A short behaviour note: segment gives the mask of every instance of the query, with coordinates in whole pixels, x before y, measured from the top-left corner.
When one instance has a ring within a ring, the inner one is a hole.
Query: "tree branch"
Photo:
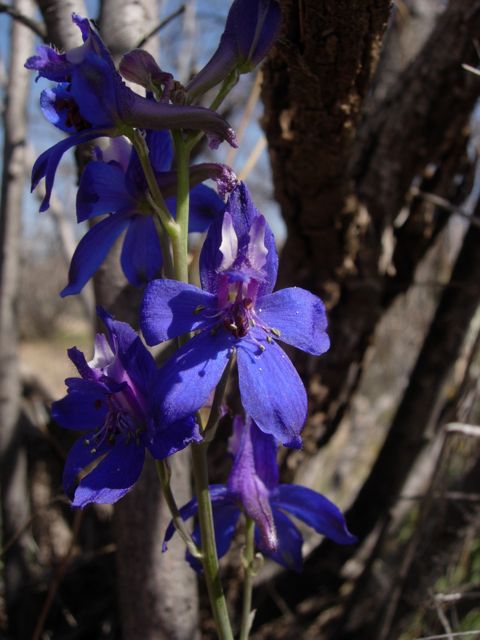
[[[30,29],[38,36],[43,40],[45,40],[47,33],[45,26],[41,23],[32,18],[18,10],[14,6],[0,2],[0,13],[5,13],[22,24]]]
[[[181,5],[179,8],[164,19],[150,31],[146,35],[142,37],[136,45],[135,48],[143,48],[147,42],[169,24],[173,20],[181,15],[185,12],[185,5]]]

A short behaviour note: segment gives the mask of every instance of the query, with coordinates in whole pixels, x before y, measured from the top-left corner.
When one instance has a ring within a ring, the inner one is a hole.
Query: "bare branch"
[[[14,7],[10,5],[6,4],[2,2],[0,5],[0,13],[5,13],[25,26],[29,28],[37,35],[43,40],[45,40],[47,33],[45,26],[41,23],[26,15]]]
[[[143,48],[147,42],[164,28],[172,21],[184,13],[185,9],[185,5],[181,5],[179,8],[164,19],[143,37],[137,44],[135,48]]]

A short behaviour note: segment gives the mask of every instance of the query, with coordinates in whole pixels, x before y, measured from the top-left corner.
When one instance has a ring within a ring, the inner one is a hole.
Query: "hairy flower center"
[[[246,336],[251,326],[254,326],[255,322],[252,317],[253,313],[253,302],[249,297],[235,302],[228,308],[223,317],[223,324],[225,328],[233,333],[238,338]]]
[[[65,124],[69,127],[73,127],[78,132],[91,128],[91,125],[81,114],[78,106],[74,99],[70,99],[63,97],[55,99],[55,108],[57,112],[65,112]]]
[[[100,446],[107,442],[112,446],[115,442],[117,437],[121,436],[127,444],[133,441],[137,446],[140,442],[140,435],[144,429],[144,422],[138,405],[130,388],[128,388],[119,392],[110,394],[107,398],[108,410],[104,423],[100,429],[90,438],[85,440],[85,444],[88,446],[92,445],[91,453],[95,454]],[[96,400],[95,408],[100,408],[102,405],[101,401]]]

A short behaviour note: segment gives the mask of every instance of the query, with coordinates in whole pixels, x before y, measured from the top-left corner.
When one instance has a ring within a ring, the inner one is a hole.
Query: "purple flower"
[[[44,44],[39,47],[36,55],[28,59],[25,66],[29,69],[38,71],[38,76],[60,83],[53,88],[43,91],[40,100],[42,110],[47,119],[70,136],[41,154],[34,165],[32,173],[32,190],[43,177],[46,181],[46,194],[40,208],[41,212],[47,209],[57,167],[64,153],[72,146],[89,141],[100,136],[119,136],[135,127],[147,129],[198,129],[206,131],[214,148],[225,139],[235,146],[235,136],[228,123],[215,112],[199,107],[179,106],[142,97],[127,87],[116,69],[108,51],[88,20],[73,14],[72,18],[81,31],[84,45],[61,54]]]
[[[113,503],[127,493],[138,479],[143,466],[146,447],[154,458],[161,459],[174,453],[200,438],[196,424],[191,417],[171,424],[152,405],[152,394],[158,373],[153,359],[131,327],[125,323],[116,321],[100,308],[98,312],[107,329],[107,336],[100,334],[96,336],[94,358],[89,363],[77,348],[69,349],[68,354],[81,376],[65,380],[69,391],[66,396],[52,405],[52,418],[63,427],[86,432],[74,444],[67,457],[63,478],[65,491],[75,507],[83,507],[90,503]]]
[[[287,446],[301,447],[300,433],[307,415],[307,400],[304,386],[290,360],[276,342],[277,338],[316,356],[329,349],[329,339],[326,333],[327,323],[324,306],[320,299],[304,289],[289,288],[272,293],[277,273],[278,259],[272,232],[253,204],[245,185],[241,184],[230,195],[224,214],[210,226],[202,251],[200,262],[202,290],[192,285],[170,280],[156,280],[147,286],[141,312],[141,327],[148,344],[154,344],[191,332],[197,333],[165,365],[160,390],[167,415],[182,417],[193,413],[203,405],[218,382],[234,349],[237,357],[240,392],[244,408],[262,430]]]
[[[160,244],[150,204],[147,199],[147,183],[136,152],[130,143],[123,136],[112,140],[107,151],[96,150],[97,159],[87,164],[81,178],[77,196],[77,221],[81,222],[105,213],[112,213],[89,229],[79,244],[73,256],[69,273],[69,284],[61,291],[62,296],[77,294],[100,266],[116,239],[126,230],[121,256],[122,269],[131,284],[139,286],[161,275],[162,259]],[[166,196],[176,192],[176,172],[169,171],[173,157],[173,153],[170,135],[167,131],[148,131],[146,138],[150,153],[150,159],[160,187]],[[205,231],[213,219],[224,210],[224,202],[213,190],[201,184],[197,184],[191,189],[190,212],[190,231]],[[203,164],[192,168],[192,182],[210,177],[219,181],[221,191],[231,187],[232,176],[223,165]],[[175,213],[176,198],[172,196],[166,198],[171,212]]]
[[[210,490],[212,502],[216,541],[219,558],[226,554],[229,548],[241,513],[245,514],[255,522],[255,545],[263,554],[287,568],[300,571],[302,566],[302,535],[287,513],[302,521],[318,532],[340,544],[353,544],[357,539],[348,530],[343,516],[337,507],[322,495],[310,489],[298,485],[278,483],[278,468],[276,462],[276,444],[273,437],[264,433],[249,419],[244,423],[240,417],[235,417],[231,451],[234,455],[234,461],[227,485],[211,485]],[[185,521],[197,513],[198,506],[197,499],[193,499],[179,511]],[[164,550],[175,531],[172,522],[166,530]],[[192,535],[195,542],[200,544],[200,532],[197,524]],[[187,554],[187,558],[194,568],[198,569],[198,563]]]
[[[231,6],[219,45],[212,57],[206,65],[189,83],[186,88],[189,96],[195,98],[223,80],[235,69],[240,73],[248,73],[262,60],[276,39],[280,28],[281,20],[281,11],[277,0],[235,0]]]

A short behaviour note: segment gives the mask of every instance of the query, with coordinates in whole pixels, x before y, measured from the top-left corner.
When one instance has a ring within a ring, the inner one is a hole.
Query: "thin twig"
[[[72,539],[68,550],[56,571],[50,584],[46,598],[35,628],[32,640],[40,640],[49,612],[60,584],[73,554],[83,516],[83,510],[77,510],[74,517],[72,535]]]
[[[238,176],[240,180],[246,180],[249,175],[254,168],[260,156],[266,147],[266,139],[264,135],[261,135],[250,154],[241,171],[239,171]]]
[[[256,75],[251,87],[250,93],[239,125],[236,130],[238,148],[230,147],[227,154],[225,162],[229,166],[233,164],[233,160],[238,149],[241,145],[248,124],[252,116],[253,111],[257,103],[260,96],[261,83],[262,79],[262,74],[259,70]]]
[[[168,16],[157,25],[140,40],[137,44],[135,48],[142,48],[147,42],[150,39],[165,27],[173,20],[177,17],[181,15],[185,10],[185,5],[181,5],[179,8]]]
[[[33,19],[26,16],[16,9],[10,5],[4,3],[0,3],[0,13],[5,13],[25,26],[29,28],[44,41],[47,35],[45,26],[41,23]]]
[[[446,615],[444,611],[440,602],[434,597],[434,605],[439,619],[445,631],[445,636],[447,640],[453,640],[453,631]]]
[[[466,70],[476,75],[480,75],[480,69],[477,68],[467,64],[462,64],[462,67]]]
[[[62,495],[60,496],[56,496],[50,500],[36,511],[19,527],[15,533],[3,546],[0,550],[0,559],[8,552],[10,548],[14,546],[14,545],[21,536],[31,525],[35,519],[35,518],[39,516],[41,512],[46,510],[54,504],[58,502],[66,502],[66,497]]]
[[[437,206],[469,220],[471,224],[479,228],[480,228],[480,220],[474,216],[466,209],[452,205],[449,201],[435,194],[423,191],[417,188],[411,188],[411,195],[419,197],[426,201],[431,203]]]
[[[455,632],[448,635],[444,634],[434,635],[423,637],[418,638],[415,640],[447,640],[449,637],[454,638],[459,638],[461,637],[466,638],[475,634],[480,634],[480,629],[476,630],[463,632]]]

